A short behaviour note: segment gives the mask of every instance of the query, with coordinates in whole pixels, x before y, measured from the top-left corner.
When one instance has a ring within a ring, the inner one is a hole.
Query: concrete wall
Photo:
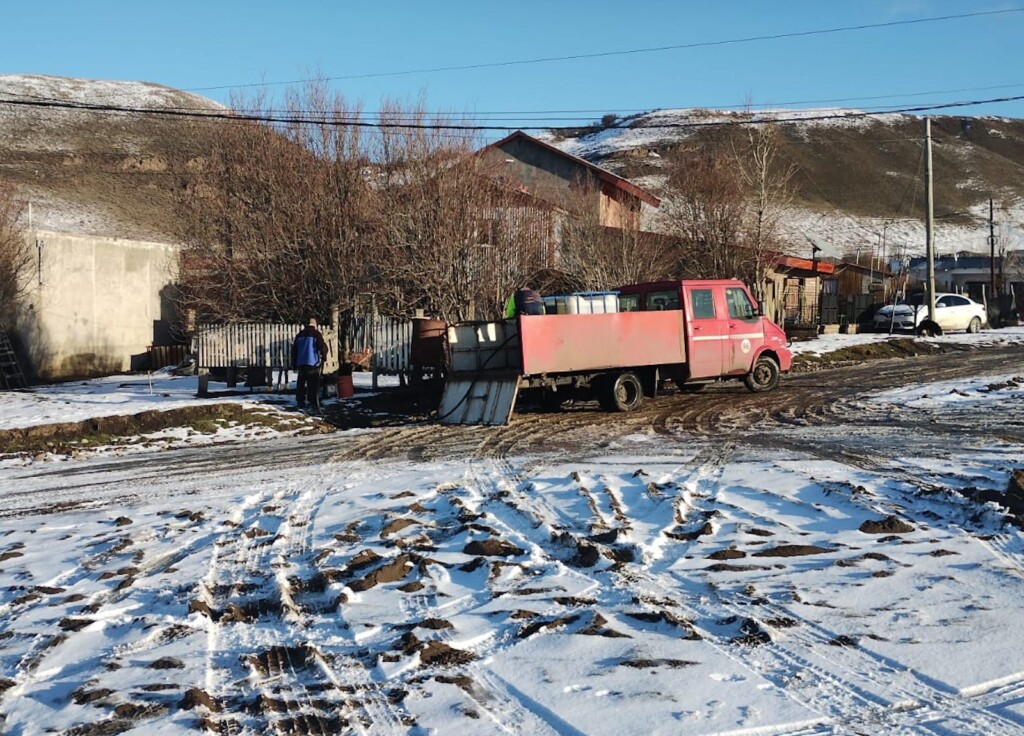
[[[89,236],[37,230],[28,234],[28,246],[36,257],[35,266],[31,271],[28,296],[22,303],[15,332],[21,348],[31,361],[30,372],[42,379],[58,379],[110,373],[141,367],[148,346],[169,343],[173,312],[173,293],[179,245]]]

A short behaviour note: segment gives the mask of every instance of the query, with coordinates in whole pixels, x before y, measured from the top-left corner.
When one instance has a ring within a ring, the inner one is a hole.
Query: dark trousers
[[[303,407],[307,403],[315,410],[320,410],[320,366],[300,366],[297,368],[298,374],[296,384],[296,402],[299,407]]]

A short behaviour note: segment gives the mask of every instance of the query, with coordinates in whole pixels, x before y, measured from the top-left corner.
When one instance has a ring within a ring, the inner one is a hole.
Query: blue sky
[[[814,36],[533,64],[355,78],[364,75],[687,44],[1024,7],[1024,0],[721,0],[545,2],[522,0],[512,3],[460,0],[365,2],[319,2],[103,0],[44,2],[3,3],[4,41],[0,46],[0,73],[34,73],[87,78],[149,81],[196,91],[222,102],[243,85],[301,79],[321,71],[337,89],[374,111],[382,98],[412,99],[424,94],[429,108],[485,114],[512,110],[501,124],[524,124],[532,111],[583,111],[566,118],[596,119],[603,113],[674,107],[740,106],[749,97],[756,105],[893,95],[883,100],[855,99],[835,105],[864,108],[1024,95],[1024,12]],[[960,113],[1024,117],[1024,101],[968,108]]]

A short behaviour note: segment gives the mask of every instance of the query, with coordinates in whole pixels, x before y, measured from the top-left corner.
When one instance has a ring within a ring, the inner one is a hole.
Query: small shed
[[[835,265],[831,263],[785,255],[778,255],[765,276],[764,304],[765,314],[778,324],[801,325],[837,323]]]

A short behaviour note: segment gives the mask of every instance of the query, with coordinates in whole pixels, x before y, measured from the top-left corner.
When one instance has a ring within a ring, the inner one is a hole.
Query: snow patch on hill
[[[799,124],[805,138],[815,128],[867,129],[873,126],[892,126],[921,119],[917,116],[893,113],[869,116],[864,111],[840,108],[800,109],[768,109],[756,113],[694,109],[660,110],[623,120],[617,126],[575,138],[558,138],[550,133],[537,135],[552,145],[570,154],[592,161],[623,176],[625,153],[633,160],[644,155],[656,166],[660,157],[654,149],[686,140],[704,126],[726,124],[741,125],[752,120],[770,119]],[[871,256],[886,260],[925,255],[926,237],[923,219],[852,215],[841,210],[819,211],[801,207],[791,207],[785,216],[782,228],[783,237],[797,256],[805,249],[809,255],[812,241],[822,249],[821,258],[860,257],[866,263]],[[936,221],[934,240],[937,254],[951,254],[964,251],[988,253],[988,204],[978,204],[967,211],[972,223]],[[993,193],[1004,205],[996,217],[1000,245],[1007,250],[1024,249],[1024,201],[1008,190]],[[667,178],[659,173],[630,178],[634,183],[657,194],[664,201],[660,211],[645,207],[643,213],[644,228],[662,230],[664,215],[672,206],[665,190]],[[960,142],[964,148],[951,149],[965,161],[970,160],[974,146],[968,142]],[[986,185],[975,176],[957,185],[962,188],[979,190]],[[891,176],[906,176],[901,172],[885,172]]]
[[[686,108],[660,110],[628,119],[618,126],[578,138],[558,139],[549,132],[538,136],[567,153],[589,159],[600,159],[627,151],[658,146],[685,139],[702,127],[725,124],[738,125],[754,121],[769,119],[785,122],[802,122],[808,129],[814,127],[835,127],[851,129],[862,129],[877,124],[894,124],[911,117],[899,114],[868,115],[860,110],[837,108],[803,109],[769,109],[754,113]]]
[[[222,105],[210,99],[157,84],[145,82],[94,80],[38,75],[15,75],[0,75],[0,98],[29,101],[52,101],[96,105],[107,105],[132,108],[210,110],[224,109]]]

